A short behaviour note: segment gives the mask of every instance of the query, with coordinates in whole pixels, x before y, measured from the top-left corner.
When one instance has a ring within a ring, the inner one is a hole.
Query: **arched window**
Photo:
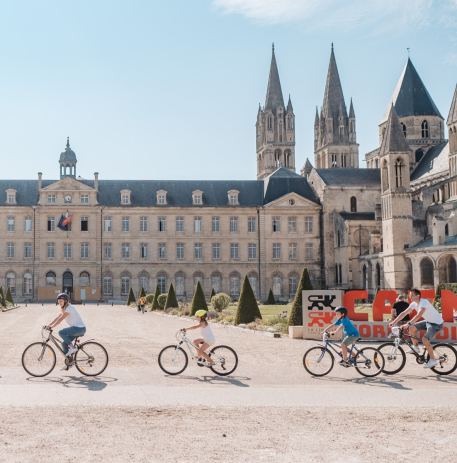
[[[23,295],[31,295],[32,293],[33,286],[32,285],[32,275],[29,273],[25,273],[23,279]]]
[[[293,130],[294,126],[294,120],[292,115],[289,115],[288,118],[288,128],[289,130]]]
[[[161,293],[162,294],[166,293],[166,277],[164,273],[160,273],[157,277],[157,283],[159,287],[159,289]]]
[[[289,298],[292,299],[295,297],[297,291],[298,285],[298,276],[296,275],[290,275],[289,278]]]
[[[415,152],[415,162],[418,163],[422,158],[424,154],[422,149],[417,149]]]
[[[82,272],[80,275],[80,286],[82,287],[86,286],[90,286],[90,277],[88,272]]]
[[[56,274],[53,272],[51,271],[46,274],[46,286],[56,286]]]
[[[377,263],[376,266],[376,284],[377,288],[381,288],[381,271],[379,263]]]
[[[449,234],[449,226],[447,223],[445,226],[445,236],[448,236]]]
[[[350,208],[351,212],[357,212],[357,198],[354,196],[353,195],[350,199]]]
[[[407,134],[406,129],[406,125],[403,123],[401,123],[402,130],[405,138],[406,138],[406,132]]]
[[[428,258],[423,258],[420,264],[421,280],[421,285],[433,285],[434,283],[434,273],[433,262]]]
[[[449,260],[449,283],[457,283],[457,266],[455,258],[452,255]]]
[[[103,280],[103,294],[106,295],[112,295],[112,276],[109,274],[105,274]]]
[[[14,273],[11,272],[7,274],[7,288],[10,288],[11,294],[14,295],[16,294],[15,287],[16,289],[16,277]]]
[[[198,282],[200,282],[200,284],[203,288],[203,279],[202,274],[198,273],[197,272],[194,276],[194,292],[197,286]]]
[[[178,273],[176,276],[176,292],[177,296],[183,296],[185,293],[185,279],[183,274],[182,273]]]
[[[268,130],[272,130],[273,128],[273,122],[272,115],[268,115],[267,120],[267,126]]]
[[[382,176],[382,190],[384,191],[388,190],[389,186],[389,176],[388,165],[387,160],[384,160],[381,174]]]
[[[342,264],[339,264],[339,273],[338,271],[339,277],[339,284],[342,284]]]
[[[396,182],[396,187],[399,188],[403,187],[402,176],[402,167],[403,167],[401,159],[399,159],[401,158],[397,159],[395,166]]]
[[[335,284],[338,284],[339,282],[339,269],[338,264],[335,264]]]
[[[339,229],[337,232],[337,247],[339,248],[341,245],[341,235]]]
[[[250,284],[255,296],[257,296],[257,275],[255,274],[250,274],[248,277]]]
[[[140,291],[142,287],[147,295],[148,292],[148,275],[144,273],[143,273],[139,275]]]
[[[221,292],[221,275],[217,273],[216,273],[212,275],[211,280],[212,287],[214,290],[216,294],[217,294]]]
[[[375,162],[376,168],[379,168],[379,159],[376,159],[376,164]]]
[[[125,273],[121,277],[121,294],[124,295],[128,295],[130,290],[130,275]]]
[[[422,131],[422,138],[429,138],[429,126],[427,121],[425,120],[424,120],[421,125]]]
[[[230,277],[230,296],[233,297],[238,297],[239,295],[239,275],[237,274],[232,274]]]
[[[363,289],[367,290],[367,279],[368,281],[367,266],[365,265],[363,265],[362,272],[362,285]]]
[[[282,294],[282,279],[281,275],[276,274],[274,275],[273,276],[273,295],[276,296],[281,296]]]

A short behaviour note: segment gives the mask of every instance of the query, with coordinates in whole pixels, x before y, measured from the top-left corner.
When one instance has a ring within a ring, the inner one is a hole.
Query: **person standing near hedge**
[[[144,314],[145,312],[146,297],[145,296],[141,296],[139,299],[138,304],[142,313]]]

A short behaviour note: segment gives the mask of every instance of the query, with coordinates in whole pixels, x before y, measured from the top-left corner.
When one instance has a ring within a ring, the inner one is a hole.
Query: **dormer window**
[[[6,203],[9,204],[16,204],[16,190],[12,189],[8,189],[7,191],[6,189]]]
[[[203,203],[202,197],[203,193],[203,192],[199,190],[196,190],[192,192],[193,205],[202,205]]]
[[[167,197],[166,199],[167,192],[164,190],[161,190],[157,191],[157,204],[160,205],[166,205],[167,203]]]
[[[124,205],[131,205],[131,191],[129,190],[122,190],[121,193],[121,204]]]
[[[239,193],[239,191],[237,190],[230,190],[228,193],[228,197],[229,205],[239,205],[238,197]]]
[[[54,194],[48,194],[47,197],[47,202],[51,204],[56,202],[56,195]]]

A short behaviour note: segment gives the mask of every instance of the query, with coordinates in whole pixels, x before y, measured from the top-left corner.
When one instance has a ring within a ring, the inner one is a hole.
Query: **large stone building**
[[[40,172],[37,180],[0,180],[0,286],[10,287],[17,300],[52,299],[60,290],[70,292],[75,299],[125,299],[131,286],[137,294],[142,286],[151,293],[157,284],[164,293],[172,282],[180,300],[189,300],[199,280],[207,297],[213,289],[238,297],[242,280],[247,274],[259,299],[265,299],[271,288],[277,299],[291,299],[295,293],[302,268],[307,266],[316,287],[363,288],[373,294],[377,287],[404,290],[412,285],[430,289],[443,282],[457,282],[457,168],[457,88],[454,95],[447,121],[449,141],[444,138],[444,120],[409,58],[379,126],[379,148],[365,155],[368,169],[359,168],[354,108],[351,100],[348,113],[332,46],[322,109],[316,115],[314,130],[314,168],[307,158],[300,175],[295,173],[295,118],[290,97],[286,107],[284,103],[275,53],[273,48],[265,106],[259,107],[256,123],[257,181],[215,181],[101,180],[96,172],[92,181],[76,176],[76,156],[68,144],[60,156],[60,180],[44,180]]]

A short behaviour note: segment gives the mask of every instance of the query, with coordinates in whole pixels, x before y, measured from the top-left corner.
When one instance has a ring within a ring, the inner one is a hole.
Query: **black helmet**
[[[57,297],[57,300],[62,299],[68,302],[70,301],[70,298],[68,294],[64,293],[60,293]]]
[[[335,309],[335,312],[339,312],[345,316],[349,315],[348,314],[348,309],[346,307],[340,306]]]

